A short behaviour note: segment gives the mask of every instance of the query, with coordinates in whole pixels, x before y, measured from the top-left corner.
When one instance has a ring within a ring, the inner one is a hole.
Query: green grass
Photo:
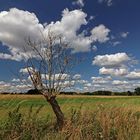
[[[138,96],[88,96],[80,95],[82,96],[78,95],[80,96],[75,95],[71,96],[72,95],[68,96],[62,95],[63,96],[58,96],[58,100],[60,104],[62,104],[66,102],[70,103],[74,103],[89,102],[95,102],[93,103],[100,102],[106,102],[119,101],[120,103],[124,102],[129,104],[130,103],[132,102],[132,104],[136,102],[138,103],[136,104],[140,104],[140,99],[139,101],[140,97]],[[43,104],[47,103],[46,102],[44,98],[42,97],[44,96],[36,95],[0,95],[0,106],[4,104],[3,103],[7,104],[11,102],[12,103],[16,102],[15,103],[15,104],[20,102],[24,100],[26,102],[22,104],[25,105],[31,105],[28,103],[34,103],[38,105]]]
[[[81,106],[82,103],[83,105],[82,110],[85,111],[85,110],[92,111],[99,107],[98,106],[102,105],[106,108],[114,107],[118,107],[135,110],[140,110],[140,97],[129,97],[123,96],[125,97],[103,96],[67,96],[61,95],[63,96],[58,96],[58,98],[57,99],[62,109],[65,114],[65,116],[68,116],[72,108],[76,109],[77,108]],[[40,112],[40,116],[43,117],[47,117],[45,116],[49,114],[49,115],[53,116],[53,112],[52,112],[51,108],[43,97],[44,96],[36,95],[1,95],[0,98],[0,120],[7,117],[8,112],[12,110],[18,106],[20,103],[21,109],[19,110],[25,114],[25,115],[28,114],[30,106],[34,106],[33,107],[35,111],[39,106],[44,106],[42,110]]]
[[[39,139],[44,140],[86,140],[84,139],[93,140],[93,139],[100,140],[140,140],[140,97],[134,96],[130,97],[126,96],[122,97],[118,96],[72,96],[58,96],[57,99],[65,115],[66,120],[66,124],[64,128],[61,132],[55,130],[55,117],[53,113],[51,108],[43,97],[39,95],[35,96],[36,95],[0,95],[0,140],[9,140],[13,139],[22,140],[28,140],[32,139],[39,140]],[[20,108],[17,107],[20,106]]]
[[[82,103],[90,105],[89,107],[91,106],[95,106],[99,104],[104,104],[108,106],[119,106],[119,107],[123,106],[132,107],[134,106],[139,107],[140,103],[140,97],[135,96],[129,97],[124,96],[124,97],[113,97],[108,96],[104,97],[100,96],[96,97],[98,96],[59,96],[57,100],[58,100],[59,104],[63,106],[64,105],[70,104],[71,105],[78,105]],[[30,107],[31,105],[38,106],[43,105],[48,106],[48,105],[46,101],[43,97],[44,96],[29,95],[31,96],[25,95],[26,96],[21,95],[15,96],[17,95],[1,95],[0,98],[0,108],[4,107],[11,108],[17,106],[17,104],[20,104],[24,107]]]

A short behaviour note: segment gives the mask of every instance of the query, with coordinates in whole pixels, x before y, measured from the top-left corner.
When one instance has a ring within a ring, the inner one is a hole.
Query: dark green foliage
[[[134,92],[136,95],[140,95],[140,87],[137,87]]]
[[[127,91],[128,96],[130,96],[134,95],[134,93],[130,91]]]
[[[36,89],[32,89],[30,90],[25,94],[31,95],[35,95],[42,94]]]
[[[127,96],[140,95],[140,89],[136,89],[135,92],[130,91],[124,92],[117,92],[107,91],[103,90],[105,91],[100,90],[102,91],[89,92],[79,93],[79,95],[95,95],[99,96],[97,95],[102,96]],[[78,95],[78,93],[74,92],[61,92],[61,94],[68,95]]]

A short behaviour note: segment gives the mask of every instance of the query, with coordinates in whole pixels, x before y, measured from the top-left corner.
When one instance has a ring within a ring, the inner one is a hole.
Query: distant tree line
[[[140,95],[140,87],[136,87],[138,88],[135,88],[134,92],[129,91],[125,92],[115,92],[102,90],[91,92],[78,93],[76,92],[60,92],[61,95],[92,95],[107,96],[136,96]],[[32,95],[38,95],[41,93],[39,91],[35,89],[32,89],[27,92],[25,93],[9,93],[12,94],[17,94]],[[2,92],[4,93],[0,93],[3,94],[10,94],[7,92]]]
[[[140,95],[140,87],[136,87],[138,88],[135,88],[134,92],[130,91],[124,92],[119,92],[105,91],[102,90],[98,91],[92,92],[86,92],[82,94],[85,95],[98,95],[111,96],[136,96]]]
[[[70,95],[79,95],[77,94],[84,95],[96,95],[111,96],[135,96],[140,95],[140,87],[138,87],[133,91],[135,92],[130,91],[124,92],[115,92],[102,90],[91,92],[78,93],[76,92],[62,92],[59,94]]]

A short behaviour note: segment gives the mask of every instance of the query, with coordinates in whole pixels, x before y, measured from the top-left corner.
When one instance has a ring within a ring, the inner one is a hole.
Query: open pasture
[[[59,95],[57,99],[65,115],[68,115],[71,110],[71,109],[75,109],[81,107],[81,110],[85,111],[87,110],[92,112],[92,111],[96,109],[100,106],[102,106],[105,108],[110,108],[114,107],[121,108],[128,110],[130,109],[136,111],[140,111],[140,97],[136,96],[131,96],[133,97],[127,96],[94,96],[76,95]],[[0,119],[1,119],[7,115],[7,113],[18,106],[20,106],[20,111],[22,111],[24,113],[28,113],[29,110],[32,105],[33,110],[37,109],[38,107],[42,106],[42,108],[40,112],[40,116],[44,117],[48,114],[52,115],[53,113],[50,107],[43,96],[41,95],[0,95]]]
[[[68,96],[62,95],[58,96],[58,101],[65,115],[66,123],[62,131],[58,131],[55,128],[56,120],[51,108],[45,100],[42,95],[0,95],[0,140],[9,140],[13,139],[22,140],[31,140],[29,139],[38,140],[86,140],[84,139],[93,140],[140,140],[140,97],[132,96],[133,97],[123,96],[84,96],[80,95]]]

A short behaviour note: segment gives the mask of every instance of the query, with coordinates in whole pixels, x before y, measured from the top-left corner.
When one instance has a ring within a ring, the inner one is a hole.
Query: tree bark
[[[53,112],[54,112],[57,119],[57,125],[59,129],[59,130],[63,130],[62,129],[64,125],[64,115],[57,101],[55,96],[51,96],[53,97],[50,97],[50,99],[47,99],[47,100],[51,106],[53,110]]]

